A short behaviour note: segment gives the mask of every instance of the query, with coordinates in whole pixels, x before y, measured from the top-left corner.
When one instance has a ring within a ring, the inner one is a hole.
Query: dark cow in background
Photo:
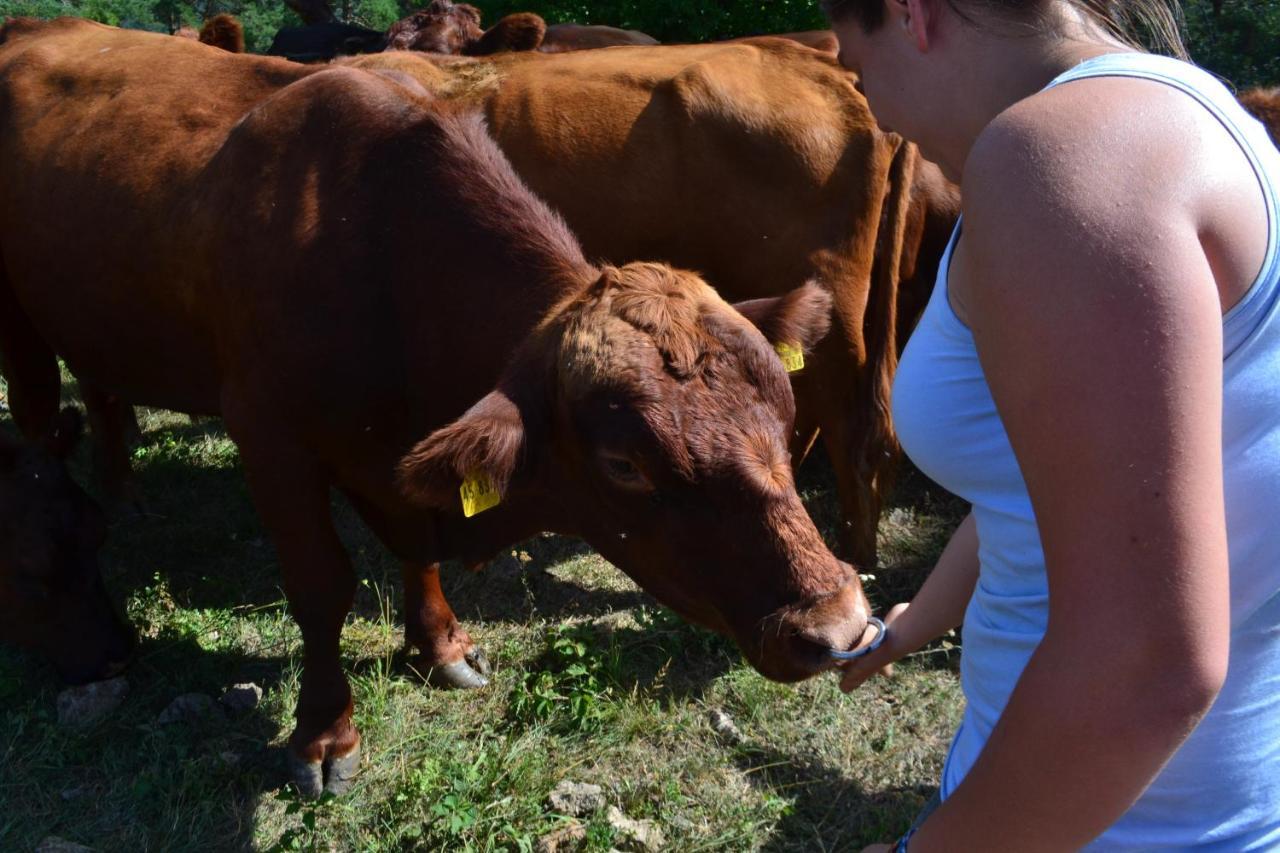
[[[80,435],[79,416],[69,408],[56,417],[36,442],[23,444],[0,430],[0,640],[21,645],[50,660],[63,679],[76,684],[110,677],[123,669],[133,647],[133,635],[118,616],[103,586],[97,555],[107,530],[101,511],[68,474],[64,462]],[[12,307],[0,298],[0,337],[8,330],[7,311]]]
[[[1280,145],[1280,87],[1267,89],[1259,88],[1246,91],[1238,96],[1240,103],[1266,127],[1274,144]]]
[[[277,547],[287,597],[304,639],[304,674],[290,753],[303,792],[342,791],[358,765],[359,739],[338,641],[357,583],[330,516],[330,489],[338,488],[404,565],[406,640],[421,652],[421,664],[464,684],[479,680],[466,661],[477,651],[439,592],[439,561],[452,557],[473,564],[542,529],[578,535],[675,611],[734,638],[751,663],[770,678],[795,681],[830,668],[829,651],[858,645],[867,627],[867,604],[855,571],[829,552],[797,496],[786,446],[796,409],[777,344],[811,351],[831,324],[832,295],[813,284],[735,310],[697,276],[662,264],[590,265],[564,223],[520,181],[476,114],[421,95],[399,75],[342,67],[319,68],[204,50],[183,40],[68,19],[46,22],[17,19],[0,30],[0,286],[5,327],[0,342],[14,410],[58,397],[56,355],[81,379],[133,403],[222,416],[239,452],[255,504]],[[847,207],[884,196],[880,182],[845,200]],[[773,277],[754,289],[777,292],[786,278]]]
[[[354,25],[335,22],[325,22],[298,27],[283,28],[278,31],[267,51],[268,55],[279,56],[301,63],[327,62],[337,57],[379,52],[386,47],[386,35],[382,32]]]
[[[567,219],[589,255],[618,263],[655,256],[703,273],[721,293],[735,300],[771,295],[814,278],[832,291],[835,303],[834,329],[794,380],[800,414],[793,446],[803,456],[819,427],[837,478],[844,521],[840,542],[858,566],[874,567],[880,499],[891,477],[896,449],[887,398],[896,362],[896,300],[917,151],[896,136],[879,131],[850,75],[832,57],[785,39],[761,38],[750,42],[609,49],[556,55],[506,54],[480,60],[436,60],[421,54],[394,51],[347,61],[361,67],[393,70],[412,77],[433,94],[483,107],[495,138],[525,181]]]
[[[547,25],[543,18],[533,13],[517,13],[504,17],[487,30],[483,29],[480,10],[474,6],[449,0],[433,0],[430,4],[392,25],[387,34],[387,50],[409,50],[443,55],[486,56],[499,53],[536,51],[554,53],[628,45],[655,45],[658,41],[640,32],[609,27],[572,24]]]
[[[586,25],[566,23],[549,25],[544,40],[538,49],[545,53],[553,53],[597,49],[620,46],[650,46],[659,44],[658,40],[640,31],[597,25]]]

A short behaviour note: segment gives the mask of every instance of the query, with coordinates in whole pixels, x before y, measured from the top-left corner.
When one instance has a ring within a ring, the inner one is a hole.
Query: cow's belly
[[[39,334],[80,380],[134,404],[205,414],[217,414],[219,394],[217,360],[212,331],[185,302],[182,291],[186,285],[164,273],[161,259],[141,246],[129,257],[88,240],[60,240],[46,219],[40,233],[28,233],[22,228],[6,228],[0,235],[0,246],[12,291]]]

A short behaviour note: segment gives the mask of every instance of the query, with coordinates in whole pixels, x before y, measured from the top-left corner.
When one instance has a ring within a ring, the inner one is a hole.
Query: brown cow
[[[743,37],[727,40],[727,43],[742,42],[749,41],[760,38],[783,38],[802,44],[809,48],[836,56],[839,51],[839,42],[832,30],[816,30],[776,34],[767,34]]]
[[[387,53],[348,60],[360,67],[392,69],[411,76],[436,95],[483,105],[496,140],[529,185],[564,215],[590,255],[618,263],[654,256],[700,272],[728,298],[743,299],[782,292],[813,277],[830,287],[836,298],[835,331],[795,381],[800,417],[797,451],[807,450],[815,427],[820,428],[838,480],[844,518],[843,543],[856,565],[875,566],[875,538],[880,499],[896,450],[888,413],[888,393],[896,360],[895,315],[896,281],[916,150],[879,131],[850,75],[833,58],[784,39],[766,38],[747,43],[624,48],[557,55],[509,54],[482,60],[436,60],[413,53]],[[878,240],[887,263],[872,266]]]
[[[1280,147],[1280,87],[1267,89],[1257,88],[1245,92],[1238,96],[1240,103],[1266,127],[1273,142]]]
[[[343,790],[357,765],[359,738],[337,648],[356,582],[330,518],[330,488],[339,488],[404,564],[407,640],[422,653],[421,662],[462,682],[478,680],[465,661],[475,648],[439,592],[438,562],[453,556],[473,564],[539,529],[577,534],[679,613],[733,637],[754,666],[771,678],[793,681],[827,669],[830,648],[850,648],[864,636],[868,609],[855,572],[828,551],[796,495],[786,445],[795,410],[787,374],[771,343],[808,349],[830,325],[831,296],[813,285],[735,310],[693,274],[656,264],[593,267],[563,223],[523,185],[475,115],[433,102],[407,77],[211,52],[180,40],[69,19],[43,23],[19,19],[0,30],[0,287],[8,306],[0,338],[14,409],[57,398],[55,353],[92,386],[137,403],[221,416],[238,447],[255,504],[278,549],[286,593],[304,639],[304,676],[290,752],[302,791]],[[489,510],[464,519],[460,490]]]
[[[544,53],[555,53],[606,48],[620,46],[648,46],[660,44],[656,39],[640,31],[623,29],[608,26],[565,23],[549,25],[544,39],[538,50]]]
[[[960,214],[960,189],[945,177],[937,165],[921,157],[917,148],[909,207],[901,257],[899,294],[897,312],[897,341],[900,348],[905,345],[931,295],[939,269],[939,263]]]
[[[386,51],[416,51],[435,54],[481,56],[504,52],[537,50],[544,40],[547,30],[546,22],[539,16],[528,12],[505,16],[487,31],[481,28],[481,13],[475,6],[446,0],[433,0],[430,4],[393,24],[387,32]]]
[[[540,16],[530,13],[519,13],[505,16],[487,31],[481,27],[481,11],[472,5],[442,0],[433,0],[430,4],[392,25],[387,34],[387,50],[409,50],[442,55],[484,56],[504,52],[536,51],[555,53],[628,45],[657,45],[658,41],[643,33],[611,27],[570,24],[547,25]]]
[[[234,53],[243,53],[245,49],[243,27],[237,18],[229,14],[220,14],[207,19],[198,32],[194,27],[184,25],[174,32],[175,36],[196,41]]]
[[[59,414],[37,444],[21,444],[0,431],[0,640],[22,645],[49,659],[63,679],[77,684],[113,676],[125,666],[133,644],[133,636],[117,615],[102,582],[97,555],[107,530],[100,510],[67,473],[64,461],[79,436],[79,416],[71,408]]]

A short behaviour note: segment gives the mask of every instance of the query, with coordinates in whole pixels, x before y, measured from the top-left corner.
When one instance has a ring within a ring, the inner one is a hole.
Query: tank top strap
[[[1248,160],[1263,193],[1267,217],[1268,236],[1264,260],[1258,275],[1241,300],[1223,316],[1224,360],[1229,359],[1280,306],[1280,241],[1276,232],[1280,219],[1280,155],[1263,126],[1246,112],[1226,86],[1207,71],[1185,62],[1168,57],[1134,52],[1103,54],[1085,61],[1055,78],[1046,88],[1081,79],[1112,76],[1123,76],[1147,79],[1174,87],[1192,97],[1213,115],[1232,137]]]

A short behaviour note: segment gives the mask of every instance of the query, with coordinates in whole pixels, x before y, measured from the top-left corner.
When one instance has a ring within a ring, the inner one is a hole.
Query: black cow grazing
[[[25,444],[0,432],[0,640],[23,646],[49,659],[64,679],[76,684],[112,677],[125,666],[133,645],[133,635],[114,610],[102,581],[96,556],[107,531],[101,511],[68,474],[64,461],[80,435],[78,412],[67,408],[56,419],[41,442]]]
[[[383,32],[348,24],[329,22],[299,27],[287,27],[279,30],[267,52],[269,55],[280,56],[302,63],[327,62],[339,56],[381,52],[386,46],[386,38]]]

